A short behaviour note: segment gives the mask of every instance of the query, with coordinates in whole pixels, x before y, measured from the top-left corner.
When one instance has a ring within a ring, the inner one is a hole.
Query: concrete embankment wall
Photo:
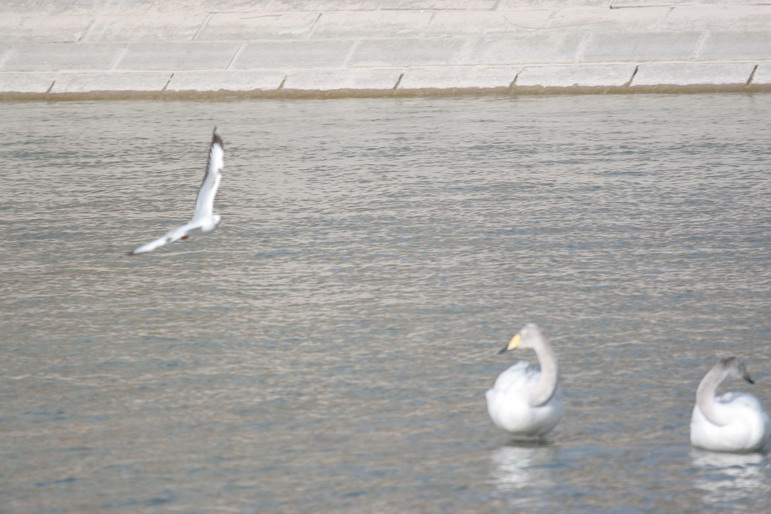
[[[0,98],[66,98],[131,96],[170,97],[190,95],[236,94],[264,96],[321,95],[390,95],[472,91],[511,92],[760,91],[771,91],[771,3],[734,0],[239,0],[5,0],[0,3]]]

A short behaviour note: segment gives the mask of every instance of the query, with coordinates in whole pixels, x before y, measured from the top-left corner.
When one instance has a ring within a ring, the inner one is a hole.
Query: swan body
[[[221,221],[221,216],[213,211],[214,200],[220,183],[224,164],[224,144],[215,127],[213,133],[205,175],[198,192],[193,217],[189,222],[174,228],[159,238],[134,249],[127,255],[135,255],[152,251],[169,243],[182,239],[186,239],[193,232],[199,228],[203,233],[213,231]]]
[[[486,392],[488,412],[496,426],[514,435],[529,437],[542,437],[552,430],[562,417],[562,398],[559,384],[556,358],[549,343],[535,324],[529,323],[499,353],[518,348],[531,348],[535,351],[540,363],[540,367],[521,361],[513,365],[498,376],[492,389]]]
[[[731,452],[750,452],[762,450],[771,435],[771,422],[768,415],[764,412],[758,399],[750,393],[726,393],[720,396],[715,395],[716,389],[727,377],[742,378],[750,383],[754,383],[750,377],[744,363],[738,357],[730,357],[720,361],[703,378],[697,390],[697,400],[692,413],[690,437],[692,446],[712,451]]]

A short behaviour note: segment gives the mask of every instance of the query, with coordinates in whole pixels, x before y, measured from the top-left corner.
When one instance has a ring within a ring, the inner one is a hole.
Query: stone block
[[[550,15],[547,26],[551,29],[556,30],[567,28],[574,31],[601,32],[648,32],[655,26],[665,20],[672,9],[665,7],[652,7],[644,9],[606,9],[566,8],[553,11],[547,11]]]
[[[726,60],[771,60],[771,21],[770,19],[769,30],[761,32],[713,32],[707,37],[698,53],[698,59],[703,60],[717,61]]]
[[[756,85],[771,85],[771,62],[759,64],[752,78],[751,84]]]
[[[243,13],[266,12],[294,12],[311,11],[315,12],[338,11],[377,10],[381,0],[172,0],[160,0],[155,3],[152,9],[160,12],[185,11],[199,11],[217,13]]]
[[[581,7],[585,8],[590,7],[609,8],[612,0],[501,0],[497,5],[497,10],[509,10],[538,9],[553,10],[571,7]]]
[[[449,65],[458,64],[463,55],[466,40],[459,38],[402,38],[400,39],[385,39],[363,40],[357,45],[348,61],[349,66],[398,67],[436,65]]]
[[[431,11],[352,11],[348,12],[324,12],[314,26],[310,38],[351,39],[389,37],[412,37],[421,35],[428,25],[432,15]]]
[[[314,12],[266,12],[226,13],[214,13],[195,40],[209,40],[213,41],[234,40],[250,40],[303,38],[309,34],[320,13]]]
[[[490,10],[495,8],[498,0],[466,0],[462,1],[454,0],[382,0],[380,3],[380,9],[387,10],[421,10],[425,9],[432,10],[476,10],[483,9]]]
[[[164,41],[191,41],[208,17],[206,13],[191,14],[177,13],[172,15],[168,14],[155,14],[151,16],[143,14],[130,14],[98,16],[82,39],[87,42],[141,42]]]
[[[170,79],[171,73],[155,72],[106,72],[102,73],[61,73],[54,84],[51,93],[82,93],[102,91],[162,91]]]
[[[771,5],[693,5],[691,6],[679,6],[673,9],[660,26],[662,30],[696,31],[737,32],[767,31],[771,25]],[[628,10],[622,9],[633,13],[636,9]]]
[[[271,68],[277,69],[304,68],[342,67],[355,45],[355,41],[345,40],[305,40],[277,41],[254,41],[246,43],[232,64],[231,69],[240,70]]]
[[[72,15],[79,14],[93,15],[97,13],[102,14],[125,14],[146,12],[156,3],[156,0],[44,0],[40,0],[35,10],[37,12],[45,14],[57,14]],[[4,3],[9,0],[3,0]]]
[[[6,0],[0,3],[0,14],[28,13],[35,12],[39,12],[39,7],[43,0]]]
[[[317,12],[338,11],[378,10],[380,7],[381,0],[280,0],[281,4],[286,11],[313,11]],[[219,0],[210,0],[215,2]],[[252,0],[245,0],[249,2]]]
[[[6,54],[5,61],[0,67],[1,71],[61,71],[76,70],[80,71],[103,70],[110,70],[126,48],[124,44],[95,44],[39,43],[16,43]]]
[[[49,42],[73,43],[81,39],[92,21],[90,16],[54,16],[42,17],[38,15],[8,13],[0,16],[0,41]]]
[[[685,5],[692,5],[695,3],[702,5],[707,5],[711,4],[715,5],[720,4],[724,4],[726,0],[698,0],[698,2],[694,2],[694,0],[612,0],[611,6],[618,9],[625,8],[647,7],[660,6],[666,6],[671,7]]]
[[[373,68],[369,69],[307,69],[293,70],[288,73],[283,89],[290,90],[322,91],[345,90],[387,90],[394,89],[402,72],[400,69],[386,68]]]
[[[115,69],[148,71],[161,70],[225,70],[233,59],[241,44],[237,42],[185,42],[166,43],[157,42],[153,43],[130,43],[125,53]]]
[[[477,88],[508,88],[514,80],[520,68],[508,66],[493,67],[487,66],[436,66],[438,67],[409,68],[405,71],[398,88],[399,90],[420,89],[449,89],[456,88],[460,89]]]
[[[579,58],[579,62],[632,62],[637,63],[649,61],[683,61],[693,58],[698,49],[702,34],[698,32],[650,32],[628,33],[612,33],[597,31],[590,35],[585,47]]]
[[[0,72],[0,93],[44,93],[48,91],[56,78],[57,74],[54,72],[16,72],[4,73]]]
[[[166,89],[168,91],[232,91],[277,90],[286,76],[283,71],[271,70],[262,70],[258,71],[230,71],[220,72],[184,71],[174,73]]]
[[[462,60],[461,64],[472,64],[489,65],[549,63],[571,63],[575,61],[578,50],[584,35],[580,33],[569,31],[556,31],[540,30],[538,31],[525,31],[517,34],[490,36],[481,37],[471,45],[471,49]]]
[[[675,85],[681,86],[692,85],[743,85],[747,83],[755,66],[751,63],[692,63],[650,63],[640,65],[631,85],[636,86]]]
[[[630,64],[589,64],[587,65],[535,66],[527,66],[519,73],[515,86],[564,87],[603,87],[622,86],[631,80],[636,65]]]
[[[551,12],[546,10],[526,10],[522,11],[437,11],[425,31],[425,35],[434,36],[477,35],[495,33],[507,33],[520,31],[524,29],[534,30],[544,26]]]

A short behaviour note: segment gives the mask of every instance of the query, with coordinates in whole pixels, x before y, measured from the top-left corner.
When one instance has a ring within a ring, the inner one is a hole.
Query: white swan
[[[493,422],[500,428],[515,435],[541,437],[553,429],[562,417],[562,399],[559,386],[558,367],[555,355],[549,343],[535,324],[530,323],[521,329],[499,353],[503,353],[516,348],[530,348],[535,351],[540,364],[540,368],[523,361],[517,363],[499,375],[492,389],[486,392],[488,412]]]
[[[768,440],[771,432],[771,423],[756,397],[748,393],[726,393],[719,397],[715,396],[716,388],[728,377],[741,378],[753,384],[745,365],[741,358],[729,357],[718,362],[703,378],[697,390],[696,401],[692,414],[690,438],[693,446],[707,450],[729,452],[749,452],[761,450]]]
[[[191,233],[199,229],[204,233],[214,230],[219,224],[221,220],[221,216],[213,211],[214,199],[221,180],[221,176],[224,165],[224,144],[215,127],[213,133],[205,175],[198,191],[194,213],[192,219],[185,224],[175,227],[159,238],[149,243],[140,246],[128,253],[128,255],[135,255],[152,251],[169,243],[182,239],[187,239]]]

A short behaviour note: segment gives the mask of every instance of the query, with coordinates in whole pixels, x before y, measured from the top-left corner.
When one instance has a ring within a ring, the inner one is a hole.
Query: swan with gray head
[[[698,387],[690,427],[690,440],[694,447],[713,451],[732,452],[749,452],[762,450],[769,440],[771,432],[771,422],[768,415],[764,412],[758,399],[753,394],[729,392],[716,397],[716,390],[726,378],[740,378],[754,385],[744,362],[739,357],[729,357],[718,362],[704,377]]]

